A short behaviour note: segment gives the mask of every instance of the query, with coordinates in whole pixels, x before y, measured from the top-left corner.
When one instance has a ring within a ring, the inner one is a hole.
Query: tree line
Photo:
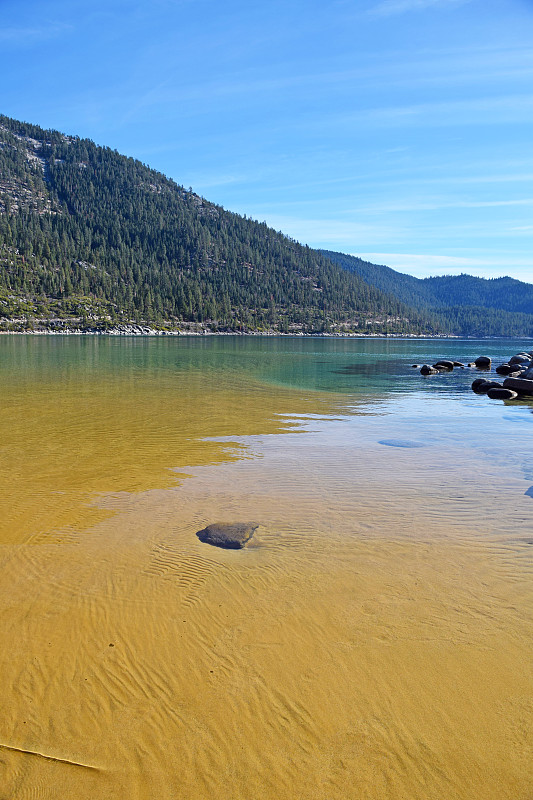
[[[80,139],[0,116],[0,292],[63,302],[70,298],[90,298],[103,304],[111,314],[134,320],[204,323],[219,329],[268,328],[285,331],[298,328],[306,332],[331,330],[341,325],[351,330],[382,330],[394,332],[433,332],[439,329],[435,321],[336,265],[322,253],[302,245],[262,223],[224,210],[141,163],[86,139]]]

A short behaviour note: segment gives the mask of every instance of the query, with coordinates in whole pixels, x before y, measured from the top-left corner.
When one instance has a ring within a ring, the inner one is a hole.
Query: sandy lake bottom
[[[491,351],[509,355],[521,346],[507,343],[254,341],[228,339],[222,342],[65,340],[19,337],[0,342],[3,393],[1,414],[0,583],[1,633],[0,800],[208,800],[532,800],[533,786],[533,499],[526,492],[533,482],[532,403],[504,404],[468,393],[472,374],[441,376],[431,384],[410,369],[411,362]],[[229,552],[201,543],[194,533],[213,521],[251,521],[260,525],[247,548]]]

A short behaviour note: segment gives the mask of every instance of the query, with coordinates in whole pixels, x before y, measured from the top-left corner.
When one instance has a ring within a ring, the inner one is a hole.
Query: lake
[[[271,800],[527,800],[533,791],[533,455],[533,401],[502,402],[473,394],[469,385],[480,373],[470,367],[424,379],[412,366],[447,357],[467,363],[479,355],[491,355],[496,365],[532,343],[508,340],[417,340],[263,337],[180,337],[4,336],[0,338],[1,415],[0,575],[2,716],[0,723],[0,796],[14,800],[48,798],[143,800]],[[194,533],[214,521],[255,522],[259,527],[245,550],[227,551],[200,542]]]

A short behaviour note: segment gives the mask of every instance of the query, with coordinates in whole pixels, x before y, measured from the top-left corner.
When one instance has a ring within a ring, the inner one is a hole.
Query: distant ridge
[[[533,285],[507,277],[492,279],[485,279],[463,274],[455,276],[444,276],[421,279],[396,271],[387,266],[373,264],[354,256],[322,249],[323,254],[346,270],[357,275],[370,285],[396,298],[407,305],[429,313],[435,317],[435,323],[457,334],[470,335],[533,336]]]

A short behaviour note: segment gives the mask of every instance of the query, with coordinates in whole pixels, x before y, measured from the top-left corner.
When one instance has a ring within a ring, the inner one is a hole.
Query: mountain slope
[[[438,324],[453,333],[467,335],[533,335],[533,285],[506,277],[494,279],[484,279],[466,275],[433,277],[422,279],[398,272],[386,266],[372,264],[354,256],[323,250],[323,254],[346,270],[357,275],[371,285],[395,297],[401,302],[431,314]]]
[[[299,244],[262,224],[226,211],[135,160],[91,142],[0,116],[0,308],[5,320],[31,321],[32,315],[47,324],[52,319],[72,318],[78,324],[115,324],[117,320],[142,320],[174,327],[186,322],[200,324],[216,329],[273,329],[283,331],[362,330],[432,332],[432,321],[331,262],[323,254]]]

